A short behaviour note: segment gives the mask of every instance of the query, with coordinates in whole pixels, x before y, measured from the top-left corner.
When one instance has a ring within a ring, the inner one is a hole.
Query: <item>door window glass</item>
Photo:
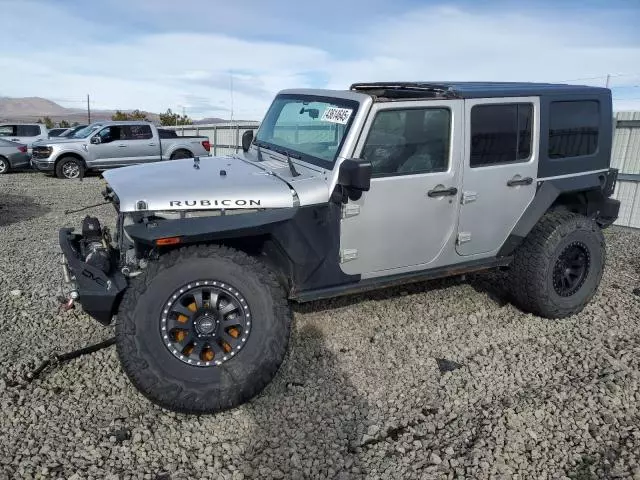
[[[451,119],[451,111],[447,108],[425,108],[419,109],[385,110],[378,112],[373,122],[363,149],[362,157],[372,163],[373,173],[376,177],[385,176],[440,172],[447,170],[449,162]]]
[[[527,161],[531,154],[533,110],[532,103],[511,104],[476,105],[471,108],[471,143],[470,166],[477,167],[516,162]]]
[[[123,139],[128,140],[144,140],[153,138],[152,131],[150,125],[124,125],[123,128]]]
[[[122,130],[121,126],[110,126],[103,129],[97,134],[101,139],[101,143],[108,143],[117,140],[122,140],[121,135]]]
[[[11,137],[16,136],[16,126],[14,125],[3,125],[1,126],[0,127],[0,137]]]

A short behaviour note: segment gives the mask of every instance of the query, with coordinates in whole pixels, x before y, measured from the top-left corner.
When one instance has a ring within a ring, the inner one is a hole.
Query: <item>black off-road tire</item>
[[[262,263],[240,251],[217,245],[200,245],[176,250],[151,263],[144,273],[134,279],[123,298],[116,318],[116,340],[117,350],[123,369],[135,387],[154,403],[170,410],[187,413],[212,413],[235,407],[257,395],[273,378],[283,361],[288,347],[292,320],[291,312],[285,292],[273,273]],[[206,277],[230,284],[246,299],[253,320],[249,337],[238,354],[218,366],[202,367],[188,365],[174,356],[165,345],[160,329],[160,322],[163,306],[174,290],[189,282]]]
[[[64,157],[58,161],[55,168],[55,173],[58,178],[65,179],[71,179],[82,178],[85,172],[85,168],[84,163],[80,160],[74,157]],[[74,167],[75,171],[77,171],[77,175],[73,176],[68,176],[66,173],[69,166]]]
[[[510,286],[514,301],[521,309],[546,318],[563,318],[580,312],[595,294],[602,278],[606,257],[605,239],[601,230],[594,221],[584,216],[566,211],[551,211],[543,216],[515,253],[515,257],[510,269]],[[587,253],[588,268],[582,282],[574,293],[566,296],[559,295],[554,284],[554,269],[562,254],[575,245]]]

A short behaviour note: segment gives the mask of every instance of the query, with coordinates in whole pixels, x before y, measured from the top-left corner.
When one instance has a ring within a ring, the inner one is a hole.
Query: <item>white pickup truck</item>
[[[130,121],[119,122],[111,121],[94,123],[75,133],[72,138],[58,138],[43,140],[34,143],[31,161],[31,165],[38,170],[53,173],[58,177],[68,179],[79,178],[88,170],[102,170],[117,167],[168,160],[206,156],[210,155],[210,144],[207,136],[175,136],[171,131],[159,129],[151,123]]]

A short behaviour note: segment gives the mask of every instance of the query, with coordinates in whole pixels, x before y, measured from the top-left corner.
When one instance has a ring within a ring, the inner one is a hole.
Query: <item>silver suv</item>
[[[136,387],[155,403],[180,412],[213,412],[239,405],[264,389],[285,357],[291,326],[290,301],[302,302],[400,284],[500,267],[509,269],[514,302],[526,311],[555,320],[579,312],[597,291],[606,259],[603,232],[617,217],[620,203],[611,199],[618,172],[610,167],[612,128],[611,91],[603,88],[525,83],[354,83],[348,91],[286,90],[277,95],[255,135],[249,131],[242,137],[243,153],[227,157],[185,160],[123,168],[105,173],[105,197],[113,202],[118,216],[114,236],[95,218],[85,217],[80,235],[65,227],[59,233],[70,300],[78,299],[87,313],[106,325],[116,318],[117,348],[124,370]]]

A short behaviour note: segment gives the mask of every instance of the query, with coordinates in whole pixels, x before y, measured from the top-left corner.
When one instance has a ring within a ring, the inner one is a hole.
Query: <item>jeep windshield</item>
[[[281,94],[276,97],[269,109],[255,137],[254,145],[281,153],[289,153],[292,158],[299,158],[304,161],[326,168],[332,168],[347,132],[350,127],[359,105],[357,101],[328,97],[292,94]]]

